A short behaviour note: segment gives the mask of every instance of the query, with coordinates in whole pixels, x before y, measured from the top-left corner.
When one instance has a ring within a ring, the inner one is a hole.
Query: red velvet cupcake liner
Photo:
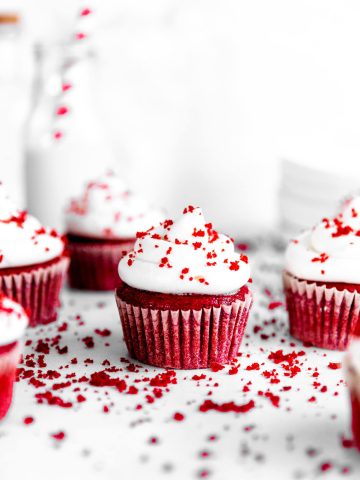
[[[78,243],[70,241],[68,245],[71,259],[69,271],[69,283],[72,288],[84,290],[107,291],[114,290],[119,284],[118,265],[121,258],[131,251],[134,246],[135,240],[125,241],[118,244],[116,243]]]
[[[237,355],[247,322],[252,302],[252,296],[249,291],[243,300],[236,299],[232,304],[215,307],[203,308],[199,310],[192,309],[186,310],[165,310],[149,308],[143,308],[123,301],[117,294],[116,298],[121,320],[125,340],[130,356],[144,363],[164,368],[185,369],[207,368],[214,362],[223,364],[229,363]]]
[[[358,449],[360,452],[360,397],[357,391],[353,390],[355,391],[351,391],[351,396],[352,418],[352,428],[354,444]]]
[[[359,331],[360,315],[360,295],[357,291],[339,290],[334,287],[329,288],[325,284],[319,285],[314,282],[301,280],[285,272],[284,277],[284,285],[291,335],[298,339],[318,347],[336,350],[346,350],[354,334]]]
[[[13,394],[13,390],[16,374],[16,370],[20,357],[21,348],[20,343],[16,342],[12,344],[4,347],[0,347],[0,420],[5,417],[11,405]]]
[[[68,269],[69,259],[65,256],[55,261],[48,262],[47,264],[30,267],[24,267],[24,271],[15,271],[8,273],[0,273],[0,292],[19,303],[20,303],[29,315],[29,326],[36,326],[42,324],[47,324],[56,320],[57,316],[57,309],[60,304],[59,295]]]

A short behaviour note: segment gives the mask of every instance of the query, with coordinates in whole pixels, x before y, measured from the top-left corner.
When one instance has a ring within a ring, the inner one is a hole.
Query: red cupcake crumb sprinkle
[[[210,367],[211,371],[216,372],[223,370],[225,367],[222,365],[218,363],[214,362],[212,363],[211,363]]]
[[[199,407],[199,411],[205,413],[212,410],[224,413],[230,412],[241,413],[245,413],[256,407],[255,406],[255,402],[251,399],[248,403],[241,405],[236,405],[233,401],[220,404],[207,399]]]
[[[58,441],[60,441],[64,440],[66,435],[65,432],[61,431],[59,431],[59,432],[51,434],[51,437]]]
[[[326,262],[329,258],[329,255],[325,253],[322,253],[318,256],[320,257],[315,257],[310,261],[314,262],[318,262],[322,263]]]
[[[269,302],[268,309],[270,310],[274,310],[282,306],[283,306],[283,302],[279,301],[275,301],[270,303]]]
[[[179,412],[175,412],[173,416],[173,418],[174,420],[179,422],[184,420],[185,418],[184,414],[183,414]]]
[[[341,368],[341,363],[335,363],[331,362],[328,364],[328,368],[333,370],[337,370]]]

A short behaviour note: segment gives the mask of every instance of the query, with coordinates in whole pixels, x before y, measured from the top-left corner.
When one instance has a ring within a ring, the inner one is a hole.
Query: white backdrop
[[[276,201],[280,159],[286,157],[334,171],[343,171],[360,176],[360,69],[359,65],[360,33],[360,5],[359,1],[307,0],[297,2],[290,0],[142,0],[109,0],[96,3],[97,22],[96,37],[100,58],[98,93],[103,117],[125,176],[132,186],[172,212],[189,202],[204,206],[209,217],[231,234],[273,224],[277,214]],[[73,15],[74,0],[58,2],[47,0],[0,0],[0,5],[20,6],[25,15],[28,39],[62,35]]]

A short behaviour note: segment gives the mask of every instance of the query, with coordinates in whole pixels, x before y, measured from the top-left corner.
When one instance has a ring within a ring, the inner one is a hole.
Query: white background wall
[[[306,0],[107,0],[96,3],[97,23],[95,36],[100,54],[99,86],[102,114],[125,176],[133,187],[143,192],[154,202],[165,205],[172,211],[192,202],[204,206],[209,216],[229,232],[272,224],[276,217],[276,200],[280,158],[290,158],[336,172],[343,171],[360,177],[360,51],[360,5],[359,1]],[[29,39],[62,35],[73,16],[74,0],[0,0],[0,6],[20,6],[24,14]]]

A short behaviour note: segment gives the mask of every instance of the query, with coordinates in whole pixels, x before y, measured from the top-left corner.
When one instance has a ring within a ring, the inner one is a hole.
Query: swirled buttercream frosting
[[[8,345],[20,339],[22,336],[28,324],[28,317],[23,308],[19,304],[8,298],[0,294],[0,346]]]
[[[129,191],[123,181],[113,173],[109,173],[87,183],[80,197],[71,200],[65,214],[65,220],[67,233],[90,238],[105,239],[128,239],[135,238],[136,232],[158,223],[164,219],[164,214],[158,209],[152,207],[139,195]]]
[[[46,262],[60,256],[64,250],[64,243],[62,239],[55,230],[43,227],[39,221],[25,211],[17,209],[8,196],[3,186],[0,184],[0,269],[33,265]]]
[[[331,219],[325,218],[311,230],[306,231],[290,242],[286,252],[285,261],[285,269],[293,275],[301,279],[318,281],[360,284],[360,197],[356,197],[345,203],[338,216]]]
[[[173,294],[229,294],[237,292],[249,280],[250,270],[247,257],[235,251],[233,240],[226,236],[215,231],[211,223],[207,223],[200,208],[190,206],[185,208],[181,217],[175,221],[169,219],[157,226],[138,232],[134,250],[122,259],[119,264],[119,276],[127,284],[135,288],[149,291]]]

